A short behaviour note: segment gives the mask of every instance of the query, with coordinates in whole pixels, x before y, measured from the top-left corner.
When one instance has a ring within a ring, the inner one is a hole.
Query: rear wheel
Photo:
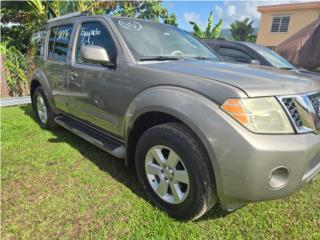
[[[139,179],[152,201],[160,208],[164,210],[172,217],[183,220],[193,220],[199,218],[215,204],[216,200],[216,196],[214,186],[213,174],[208,157],[201,143],[191,130],[181,123],[166,123],[152,128],[148,130],[143,134],[138,143],[136,152],[135,161],[137,174]]]
[[[41,127],[48,129],[52,129],[52,128],[56,127],[56,123],[54,121],[55,115],[50,105],[49,104],[44,91],[42,87],[38,87],[34,92],[33,96],[32,97],[33,108],[36,114],[39,123]]]

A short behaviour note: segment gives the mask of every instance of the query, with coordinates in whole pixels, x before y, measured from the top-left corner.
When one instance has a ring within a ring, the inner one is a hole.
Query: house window
[[[271,28],[271,32],[287,32],[288,30],[289,23],[290,19],[290,16],[273,16],[272,26]]]

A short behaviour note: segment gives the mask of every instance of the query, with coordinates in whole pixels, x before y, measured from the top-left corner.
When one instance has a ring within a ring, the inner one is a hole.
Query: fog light
[[[271,188],[278,189],[282,188],[287,185],[290,172],[288,168],[283,166],[279,167],[278,167],[272,170],[269,177],[269,185]]]

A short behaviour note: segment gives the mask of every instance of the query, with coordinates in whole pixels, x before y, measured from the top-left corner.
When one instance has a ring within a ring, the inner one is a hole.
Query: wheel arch
[[[36,79],[32,79],[30,83],[30,95],[32,103],[32,107],[34,111],[35,109],[35,108],[33,100],[33,96],[36,89],[36,88],[41,87],[41,85],[40,81],[39,81]]]
[[[127,145],[127,153],[126,164],[131,167],[134,163],[135,147],[140,136],[149,128],[167,122],[181,122],[193,132],[203,146],[210,161],[213,173],[217,192],[219,192],[220,180],[220,170],[213,150],[205,134],[199,126],[206,118],[207,114],[211,107],[214,108],[218,106],[215,103],[209,99],[193,91],[176,87],[167,86],[165,87],[156,87],[145,92],[136,97],[136,98],[128,109],[125,121],[125,133],[124,133]]]
[[[30,89],[31,101],[34,92],[37,87],[41,86],[43,89],[46,95],[48,101],[53,110],[56,111],[56,107],[54,101],[51,89],[50,84],[43,70],[38,68],[39,69],[36,69],[31,79],[32,79],[30,82]]]

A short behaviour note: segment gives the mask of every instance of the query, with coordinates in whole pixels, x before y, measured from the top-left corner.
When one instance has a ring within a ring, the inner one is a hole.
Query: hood
[[[216,62],[203,60],[179,60],[177,61],[156,62],[143,64],[145,67],[157,70],[167,71],[181,74],[192,75],[228,84],[241,89],[250,97],[269,96],[275,96],[297,94],[320,91],[320,77],[315,75],[311,76],[308,74],[268,67],[242,64],[236,64],[219,61]]]
[[[295,71],[299,73],[307,75],[307,76],[313,78],[311,79],[319,80],[320,78],[320,73],[318,72],[311,71],[306,69],[300,68],[299,69],[291,70],[289,71]]]

